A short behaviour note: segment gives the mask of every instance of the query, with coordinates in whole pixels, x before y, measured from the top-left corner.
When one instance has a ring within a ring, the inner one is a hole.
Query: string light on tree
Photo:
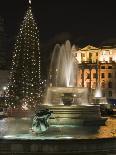
[[[29,4],[31,4],[31,0],[29,0]]]
[[[10,76],[10,80],[8,88],[8,99],[7,101],[9,106],[13,106],[22,105],[24,106],[24,103],[31,108],[31,107],[35,107],[39,102],[40,104],[41,88],[41,83],[40,60],[40,55],[39,40],[38,35],[39,37],[39,32],[34,18],[32,12],[31,7],[30,5],[24,17],[24,19],[21,25],[19,33],[17,36],[13,54],[12,64]],[[29,4],[31,4],[31,0],[29,0]]]

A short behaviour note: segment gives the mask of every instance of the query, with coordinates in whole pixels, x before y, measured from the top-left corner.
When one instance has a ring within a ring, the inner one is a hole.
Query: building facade
[[[72,50],[73,53],[78,63],[78,67],[79,67],[76,79],[77,79],[77,85],[80,87],[86,87],[94,94],[96,87],[100,86],[102,93],[103,96],[109,98],[116,98],[116,48],[114,47],[105,46],[101,48],[97,48],[89,45],[81,49],[76,50],[76,48]]]

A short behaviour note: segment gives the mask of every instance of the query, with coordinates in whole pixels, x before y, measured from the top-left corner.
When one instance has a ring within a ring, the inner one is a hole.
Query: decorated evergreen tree
[[[38,35],[39,37],[37,25],[34,18],[32,13],[31,6],[29,6],[23,21],[21,25],[19,33],[16,39],[15,47],[14,49],[12,62],[12,66],[11,70],[9,83],[8,88],[8,97],[7,102],[6,102],[8,106],[16,107],[17,106],[22,106],[30,108],[34,107],[38,104],[40,103],[41,91],[41,86],[40,63],[40,57],[39,42]],[[30,4],[32,2],[29,0]]]

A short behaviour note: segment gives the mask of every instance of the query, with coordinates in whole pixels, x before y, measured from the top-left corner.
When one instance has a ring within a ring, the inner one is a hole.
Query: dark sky
[[[60,1],[54,0],[55,1],[47,0],[32,0],[32,9],[40,30],[40,40],[44,42],[46,42],[55,36],[60,34],[64,32],[70,33],[73,37],[76,43],[80,40],[87,42],[98,44],[96,43],[112,38],[116,38],[116,7],[113,0],[80,0],[74,0],[76,1],[70,0],[64,1],[58,0]],[[8,35],[11,36],[15,35],[23,18],[25,12],[28,6],[28,0],[1,0],[0,9],[0,15],[4,17],[5,19],[5,28]]]

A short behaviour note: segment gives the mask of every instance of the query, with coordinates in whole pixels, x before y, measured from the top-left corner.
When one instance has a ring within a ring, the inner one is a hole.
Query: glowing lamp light
[[[26,110],[25,111],[29,109],[28,106],[28,104],[26,103],[22,105],[22,109]]]
[[[5,85],[3,88],[4,92],[7,88]]]
[[[29,0],[29,4],[31,4],[31,0]]]

